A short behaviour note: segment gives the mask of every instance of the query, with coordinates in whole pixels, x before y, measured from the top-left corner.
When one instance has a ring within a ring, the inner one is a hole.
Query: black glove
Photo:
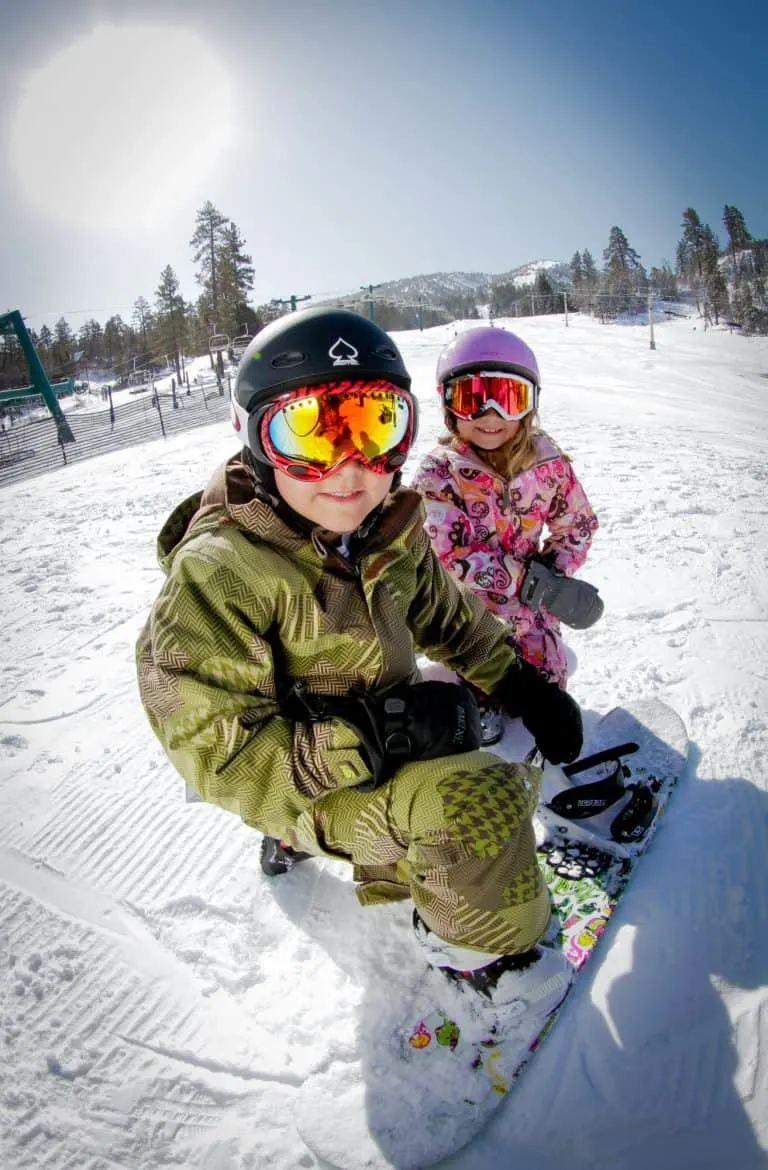
[[[555,683],[549,682],[543,674],[520,658],[506,673],[493,692],[493,696],[511,717],[520,716],[524,725],[534,738],[538,749],[546,759],[555,764],[571,761],[579,755],[583,740],[583,729],[580,709],[573,699]]]
[[[481,741],[480,714],[474,697],[465,685],[439,681],[428,681],[414,684],[401,683],[383,692],[364,692],[342,696],[316,695],[307,692],[302,685],[297,685],[280,705],[280,713],[289,718],[314,722],[337,719],[346,724],[358,735],[372,774],[372,780],[356,787],[365,790],[373,789],[386,782],[402,764],[409,761],[433,759],[478,749]]]
[[[550,557],[534,557],[529,562],[519,590],[519,598],[522,603],[535,612],[542,604],[555,616],[569,626],[579,629],[589,628],[601,617],[604,607],[596,587],[579,579],[566,577],[556,572],[552,566]]]

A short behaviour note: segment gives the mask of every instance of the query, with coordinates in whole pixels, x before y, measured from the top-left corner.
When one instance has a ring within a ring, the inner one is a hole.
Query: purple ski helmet
[[[447,382],[463,373],[478,372],[482,370],[497,370],[520,374],[540,388],[540,377],[536,357],[528,345],[518,336],[504,329],[491,326],[484,326],[470,329],[459,334],[444,347],[438,359],[436,377],[439,393]]]

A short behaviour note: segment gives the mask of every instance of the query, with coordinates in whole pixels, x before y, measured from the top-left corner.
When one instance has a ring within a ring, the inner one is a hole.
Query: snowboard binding
[[[630,781],[632,770],[623,760],[640,749],[637,743],[627,742],[590,755],[563,767],[557,767],[544,761],[538,752],[531,753],[530,761],[543,768],[542,801],[539,811],[540,819],[550,832],[550,837],[559,836],[594,846],[620,857],[630,856],[643,841],[658,812],[657,784],[654,780]],[[603,769],[603,774],[585,783],[574,782],[573,777],[596,768]]]

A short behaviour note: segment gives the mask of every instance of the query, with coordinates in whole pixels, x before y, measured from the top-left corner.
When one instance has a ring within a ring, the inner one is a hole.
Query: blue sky
[[[25,0],[4,13],[0,43],[0,210],[0,311],[18,307],[35,326],[65,314],[73,325],[119,312],[127,319],[139,294],[152,301],[162,267],[172,263],[190,300],[198,294],[189,244],[196,210],[207,197],[240,226],[256,268],[255,300],[356,289],[358,285],[438,270],[502,271],[540,257],[563,260],[587,246],[599,263],[612,224],[620,224],[647,267],[674,259],[683,208],[694,206],[722,238],[722,205],[740,206],[754,235],[768,235],[768,159],[765,145],[768,81],[764,58],[768,9],[754,0],[721,3],[649,0],[634,7],[605,0],[291,0],[67,0]]]

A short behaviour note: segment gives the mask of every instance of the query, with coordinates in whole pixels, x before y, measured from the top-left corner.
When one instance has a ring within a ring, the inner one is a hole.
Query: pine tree
[[[237,225],[231,221],[222,229],[222,241],[219,252],[221,323],[218,327],[232,336],[239,334],[248,323],[247,298],[253,287],[254,271],[250,256],[244,251],[245,242],[241,237]]]
[[[752,267],[757,277],[764,277],[768,272],[768,239],[751,239]]]
[[[728,314],[729,304],[727,286],[721,270],[719,261],[720,255],[718,241],[709,225],[703,225],[701,248],[701,267],[706,297],[705,316],[714,318],[714,323],[718,324],[721,315]]]
[[[718,271],[719,245],[710,226],[702,222],[694,208],[687,208],[683,214],[683,234],[677,246],[677,262],[678,272],[694,292],[698,310],[708,316],[712,310],[714,294],[722,312],[723,298],[720,278],[716,275]]]
[[[591,253],[587,248],[582,253],[582,258],[583,278],[586,285],[596,285],[598,278],[597,268]]]
[[[570,278],[573,288],[577,291],[583,282],[584,276],[582,257],[580,252],[576,251],[571,259],[569,268],[570,270]]]
[[[90,319],[81,326],[78,335],[78,343],[86,360],[91,361],[100,357],[103,335],[101,324],[96,319]]]
[[[571,286],[571,290],[568,295],[568,304],[576,310],[587,311],[593,311],[595,302],[595,295],[599,282],[599,277],[593,257],[588,249],[574,252],[569,264],[569,271]]]
[[[208,352],[210,329],[204,315],[199,310],[199,304],[186,303],[185,308],[185,344],[189,349],[191,353],[202,354]]]
[[[668,263],[664,262],[661,267],[652,267],[649,277],[650,284],[655,292],[660,297],[665,300],[677,300],[678,296],[677,282],[674,273]]]
[[[221,281],[220,268],[221,250],[224,243],[224,233],[229,221],[208,199],[197,212],[195,230],[189,245],[193,248],[193,258],[199,266],[195,276],[203,290],[211,316],[210,323],[212,330],[220,330],[224,327],[220,318],[221,308]]]
[[[536,274],[533,291],[535,310],[535,314],[549,314],[557,311],[556,298],[553,286],[546,273],[543,269],[539,269]]]
[[[594,313],[599,285],[599,276],[595,262],[589,249],[582,249],[582,287],[579,302],[579,307]]]
[[[626,236],[620,227],[614,225],[611,229],[607,248],[603,252],[606,291],[609,297],[609,316],[635,306],[638,293],[647,286],[647,278],[638,253],[630,245]]]
[[[185,309],[183,297],[179,294],[179,282],[171,265],[167,265],[162,271],[159,285],[156,291],[156,309],[160,343],[163,351],[172,354],[179,384],[182,378],[180,356],[184,333]]]
[[[725,205],[723,213],[723,222],[729,241],[728,249],[731,261],[731,271],[734,281],[738,280],[739,272],[737,265],[737,253],[746,249],[751,242],[751,237],[746,225],[744,217],[740,210],[736,207],[731,205]]]
[[[630,245],[622,229],[617,226],[613,226],[610,233],[608,246],[603,253],[603,257],[607,271],[625,272],[638,269],[641,265],[639,255]]]
[[[446,310],[444,316],[452,320],[461,319],[479,319],[479,313],[474,295],[457,293],[446,295],[440,298],[440,306]],[[441,322],[435,320],[436,324]]]
[[[143,296],[139,296],[133,305],[132,314],[132,321],[134,333],[131,339],[133,343],[131,356],[133,371],[136,371],[138,365],[139,369],[146,369],[152,357],[152,333],[154,326],[154,315],[148,300]],[[130,356],[126,352],[126,357]]]
[[[495,318],[512,315],[520,315],[521,291],[513,282],[497,282],[492,285],[489,309],[491,318]],[[530,297],[527,297],[527,308],[523,315],[530,315]]]
[[[4,330],[0,335],[0,341],[2,345],[0,351],[0,388],[13,387],[28,383],[28,374],[25,370],[20,346],[15,332],[11,330]]]
[[[695,286],[700,284],[704,276],[703,263],[703,252],[706,236],[705,227],[702,223],[698,214],[693,208],[687,208],[683,213],[683,220],[682,224],[683,234],[677,246],[677,264],[678,274]]]
[[[718,264],[708,276],[707,286],[709,301],[715,319],[715,323],[719,324],[720,318],[728,316],[730,309],[728,286]]]
[[[74,336],[68,322],[65,318],[61,317],[55,324],[54,329],[54,354],[55,358],[59,364],[69,366],[72,360]]]
[[[576,251],[572,257],[569,266],[569,272],[571,285],[570,304],[573,309],[580,310],[587,308],[589,304],[588,279],[585,269],[584,258],[580,251]],[[592,259],[587,250],[584,255]]]
[[[754,303],[750,283],[745,281],[741,283],[734,291],[733,302],[734,315],[737,322],[743,326],[746,332],[758,331],[760,326],[760,315]]]
[[[110,365],[122,361],[128,332],[126,325],[119,314],[109,318],[104,327],[103,343],[104,347],[104,356]]]
[[[134,302],[132,316],[132,321],[136,330],[140,337],[141,345],[144,350],[148,349],[147,333],[152,323],[152,312],[148,301],[142,295]]]

